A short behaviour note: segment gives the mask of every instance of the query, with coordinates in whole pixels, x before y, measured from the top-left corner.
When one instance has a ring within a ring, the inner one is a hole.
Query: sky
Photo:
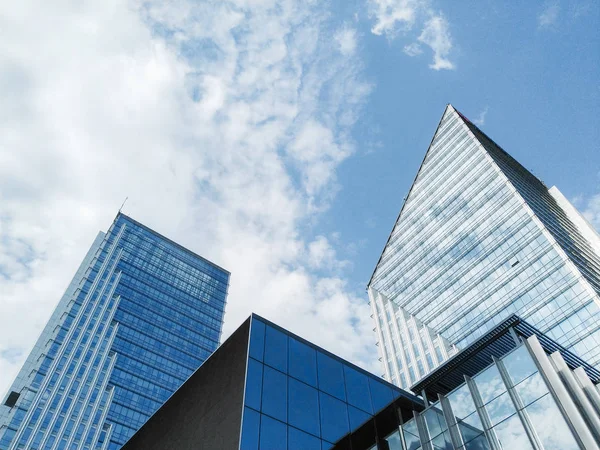
[[[375,373],[381,373],[365,288],[447,103],[451,103],[549,186],[556,185],[600,230],[600,5],[593,1],[524,2],[413,0],[228,0],[224,1],[172,0],[39,1],[0,2],[0,328],[0,392],[6,391],[99,230],[107,230],[126,196],[125,213],[231,271],[224,338],[253,311]]]

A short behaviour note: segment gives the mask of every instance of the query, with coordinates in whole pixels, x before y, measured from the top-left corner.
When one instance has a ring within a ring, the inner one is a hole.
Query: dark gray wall
[[[142,427],[125,445],[121,450],[175,450],[222,449],[233,450],[238,449],[243,405],[243,394],[247,357],[247,351],[250,321],[248,320],[229,337],[210,357]]]

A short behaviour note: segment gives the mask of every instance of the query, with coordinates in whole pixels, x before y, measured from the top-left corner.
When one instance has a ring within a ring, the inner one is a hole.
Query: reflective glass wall
[[[436,346],[443,361],[452,353],[444,350],[444,339],[452,347],[463,348],[512,314],[517,314],[561,344],[593,364],[600,364],[600,298],[597,290],[599,266],[593,251],[567,222],[556,202],[541,192],[543,184],[531,175],[523,175],[521,168],[499,148],[484,140],[481,133],[476,136],[456,110],[448,106],[370,281],[369,292],[386,378],[403,387],[409,387],[440,363]],[[427,327],[430,338],[411,337],[400,316],[415,318]]]
[[[229,273],[120,213],[109,230],[95,246],[53,315],[34,351],[37,358],[17,386],[19,397],[4,416],[4,423],[0,423],[0,449],[118,449],[219,345]]]
[[[376,442],[376,434],[382,430],[394,431],[403,413],[407,420],[415,409],[423,409],[419,399],[307,342],[289,334],[284,330],[253,317],[251,326],[240,450],[301,450],[341,448],[371,448]],[[391,436],[390,442],[397,438]]]

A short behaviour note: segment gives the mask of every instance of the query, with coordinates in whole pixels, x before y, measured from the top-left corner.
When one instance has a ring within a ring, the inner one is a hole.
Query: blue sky
[[[315,0],[234,0],[215,2],[192,0],[113,0],[84,2],[24,0],[0,6],[0,279],[0,317],[10,318],[0,330],[0,392],[12,380],[99,229],[107,230],[124,198],[129,198],[124,212],[232,271],[224,335],[229,334],[252,310],[370,370],[379,371],[365,287],[447,102],[456,107],[549,185],[556,184],[598,227],[600,223],[600,154],[599,150],[600,6],[592,1],[527,2],[508,6],[494,1],[362,0],[324,2]]]

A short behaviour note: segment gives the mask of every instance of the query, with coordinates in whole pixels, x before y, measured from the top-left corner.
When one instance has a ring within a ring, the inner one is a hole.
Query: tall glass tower
[[[162,404],[217,347],[220,339],[229,277],[228,272],[124,215],[119,213],[107,233],[99,233],[0,407],[0,450],[28,449],[118,449]]]
[[[386,379],[402,387],[409,387],[457,351],[484,334],[511,314],[518,314],[547,335],[594,365],[600,364],[600,237],[555,187],[549,189],[454,108],[448,105],[368,285],[368,290]]]

